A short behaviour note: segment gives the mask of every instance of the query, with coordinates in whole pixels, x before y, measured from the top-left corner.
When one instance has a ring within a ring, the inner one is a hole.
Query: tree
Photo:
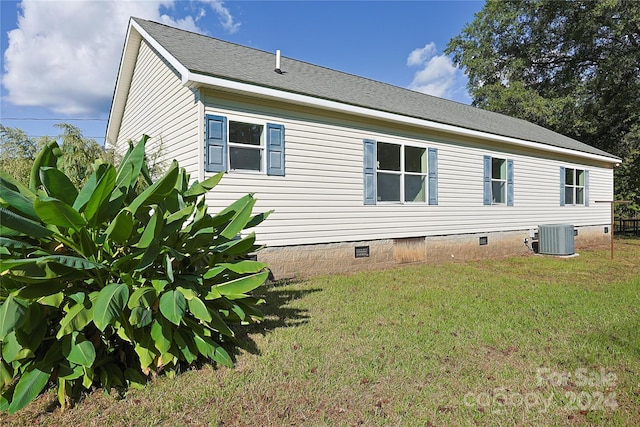
[[[28,137],[21,129],[6,127],[0,124],[0,168],[16,178],[20,182],[24,184],[28,184],[31,167],[39,147],[44,146],[44,142],[40,142]]]
[[[475,106],[525,119],[621,157],[628,165],[616,172],[616,195],[620,198],[633,198],[636,206],[640,204],[638,179],[622,179],[625,174],[631,178],[639,174],[637,153],[640,148],[640,2],[633,0],[581,0],[568,2],[548,0],[488,0],[483,8],[459,35],[450,40],[446,50],[469,77],[468,88]]]
[[[82,185],[93,171],[93,163],[97,158],[113,161],[113,153],[104,150],[95,140],[84,137],[80,129],[70,124],[61,123],[54,126],[62,130],[62,134],[55,138],[46,136],[36,139],[28,137],[25,132],[17,128],[6,127],[0,124],[0,168],[26,186],[29,182],[29,175],[37,153],[50,142],[58,140],[60,142],[62,155],[59,160],[59,167],[71,180],[76,187]]]
[[[76,187],[81,186],[93,172],[93,164],[96,159],[106,157],[103,149],[95,140],[84,137],[80,129],[70,124],[61,123],[54,126],[64,131],[59,137],[61,153],[58,166],[70,179]]]

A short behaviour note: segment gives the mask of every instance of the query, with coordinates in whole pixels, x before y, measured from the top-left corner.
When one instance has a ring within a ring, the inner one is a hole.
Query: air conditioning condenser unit
[[[574,226],[569,224],[552,224],[548,225],[538,225],[539,237],[539,253],[553,255],[572,255],[575,253],[574,244]]]

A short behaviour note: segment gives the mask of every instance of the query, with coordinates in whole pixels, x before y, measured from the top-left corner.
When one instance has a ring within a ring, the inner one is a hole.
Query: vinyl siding
[[[120,151],[126,146],[126,141],[130,139],[137,142],[144,133],[152,137],[147,143],[147,151],[152,156],[159,151],[161,156],[159,160],[165,169],[174,158],[196,179],[201,168],[198,153],[200,139],[198,129],[198,107],[195,93],[183,86],[180,79],[168,63],[162,60],[146,42],[142,41],[136,63],[117,142]]]
[[[608,224],[610,211],[608,204],[595,204],[594,200],[610,200],[613,196],[613,170],[603,163],[582,163],[579,159],[566,156],[553,158],[546,153],[488,144],[480,140],[453,138],[443,134],[426,133],[416,128],[391,127],[379,122],[367,122],[354,117],[339,116],[321,111],[298,111],[283,104],[225,95],[211,91],[203,94],[206,113],[231,117],[235,120],[261,121],[281,124],[285,126],[286,177],[279,177],[237,172],[228,173],[207,198],[211,211],[215,213],[245,193],[254,193],[257,199],[256,212],[276,211],[256,229],[259,242],[272,246],[277,246],[500,231],[524,230],[551,223],[568,223],[578,226]],[[438,205],[416,204],[389,204],[363,205],[363,139],[372,139],[380,142],[405,143],[438,149]],[[484,155],[514,160],[514,206],[483,206],[483,159]],[[560,192],[559,171],[561,166],[588,169],[590,173],[590,206],[559,206]]]

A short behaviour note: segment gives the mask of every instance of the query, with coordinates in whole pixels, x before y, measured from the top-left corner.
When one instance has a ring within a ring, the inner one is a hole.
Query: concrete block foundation
[[[268,264],[275,279],[349,273],[349,272],[390,269],[401,264],[459,262],[532,254],[530,229],[514,231],[438,236],[428,236],[394,239],[278,247],[267,247],[257,253],[258,260]],[[574,238],[575,250],[598,246],[604,246],[610,243],[611,234],[608,225],[596,226],[574,227],[577,232]]]

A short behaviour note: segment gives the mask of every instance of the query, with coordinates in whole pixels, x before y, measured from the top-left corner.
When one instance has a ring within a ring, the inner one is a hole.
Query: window
[[[579,205],[588,206],[588,170],[561,167],[560,175],[561,185],[561,206],[570,205]]]
[[[229,133],[229,170],[240,170],[263,171],[263,153],[264,149],[263,132],[263,125],[232,121],[228,121]]]
[[[493,157],[489,156],[484,156],[484,205],[502,205],[513,206],[513,160]]]
[[[284,176],[284,126],[270,123],[262,124],[229,120],[225,117],[208,115],[204,118],[206,123],[205,134],[205,171],[210,172],[245,171],[262,172],[266,171],[267,175],[273,175]]]
[[[437,149],[390,143],[364,140],[364,204],[375,204],[379,202],[422,203],[437,204]]]
[[[492,158],[491,175],[492,197],[492,204],[506,204],[506,160],[504,159]]]

